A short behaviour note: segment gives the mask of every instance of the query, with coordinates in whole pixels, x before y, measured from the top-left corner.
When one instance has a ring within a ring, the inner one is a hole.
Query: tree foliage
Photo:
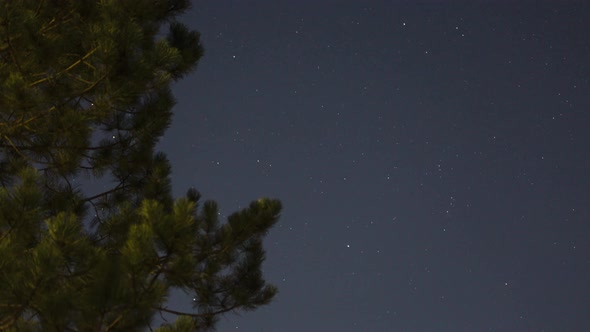
[[[263,237],[277,221],[281,208],[279,200],[259,199],[220,222],[218,205],[212,201],[201,202],[197,190],[189,189],[185,197],[174,199],[171,192],[170,165],[164,154],[155,151],[156,143],[170,124],[174,102],[170,85],[192,71],[203,54],[198,34],[177,21],[177,17],[189,8],[189,0],[0,0],[0,331],[143,331],[152,325],[155,316],[162,313],[173,314],[179,318],[173,323],[159,327],[158,331],[199,331],[213,329],[220,314],[238,310],[252,310],[271,301],[277,289],[266,283],[261,274],[261,265],[264,259]],[[167,299],[172,289],[180,289],[194,299],[194,310],[186,313],[167,306]],[[85,176],[111,183],[102,193],[87,193],[72,179]]]

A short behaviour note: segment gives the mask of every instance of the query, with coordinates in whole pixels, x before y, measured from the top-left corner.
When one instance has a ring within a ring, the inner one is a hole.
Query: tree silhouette
[[[0,331],[144,331],[152,328],[153,317],[162,313],[178,315],[176,322],[158,327],[157,331],[201,331],[214,329],[218,315],[235,310],[252,310],[271,301],[277,289],[266,283],[261,274],[261,265],[264,259],[263,237],[278,219],[282,204],[277,200],[260,198],[220,223],[217,204],[211,200],[201,203],[197,190],[189,189],[185,197],[174,199],[171,194],[170,165],[164,154],[155,150],[156,143],[170,124],[174,102],[170,85],[192,71],[203,54],[198,34],[176,20],[191,4],[184,0],[107,0],[85,1],[49,0],[1,0],[0,8]],[[184,290],[194,301],[194,311],[183,312],[167,306],[167,297],[172,289]],[[109,182],[112,186],[99,193],[87,193],[72,180],[82,176]],[[159,37],[162,31],[167,31],[167,37]]]

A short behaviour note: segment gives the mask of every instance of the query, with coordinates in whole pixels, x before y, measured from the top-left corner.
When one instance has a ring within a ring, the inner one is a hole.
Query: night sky
[[[280,293],[270,305],[252,312],[224,317],[219,331],[289,332],[314,331],[590,331],[590,2],[509,2],[277,0],[251,1],[199,0],[182,20],[201,33],[206,54],[196,71],[173,87],[178,100],[173,123],[158,147],[172,160],[174,193],[181,197],[190,186],[199,189],[204,198],[218,201],[225,216],[264,195],[282,200],[284,207],[281,220],[269,233],[264,271],[267,280],[279,286]],[[170,307],[190,307],[190,297],[173,296]]]

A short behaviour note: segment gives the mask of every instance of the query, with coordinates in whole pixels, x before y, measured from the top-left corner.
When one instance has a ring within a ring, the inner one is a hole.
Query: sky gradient
[[[263,270],[268,281],[277,285],[280,292],[272,304],[254,312],[225,316],[218,331],[288,332],[303,331],[590,331],[590,19],[590,5],[582,1],[508,2],[277,0],[251,1],[199,0],[181,20],[200,32],[206,52],[196,72],[173,87],[178,101],[172,125],[158,146],[172,160],[174,193],[178,196],[195,186],[205,198],[217,200],[226,215],[265,195],[280,199],[285,207],[280,221],[266,239],[267,257]],[[189,298],[174,296],[170,306],[187,307]]]

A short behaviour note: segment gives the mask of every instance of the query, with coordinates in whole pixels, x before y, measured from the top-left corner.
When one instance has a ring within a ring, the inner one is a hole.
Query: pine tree
[[[217,203],[211,201],[201,202],[197,190],[189,189],[185,197],[174,199],[171,192],[170,165],[164,154],[155,150],[156,143],[170,124],[174,102],[170,85],[192,71],[203,54],[198,34],[176,20],[189,6],[189,0],[0,0],[0,331],[146,331],[160,313],[177,315],[177,321],[156,331],[203,331],[213,329],[220,314],[240,310],[252,310],[271,301],[277,288],[266,283],[260,271],[265,254],[262,243],[265,234],[278,220],[281,204],[277,199],[258,199],[220,223]],[[181,290],[194,299],[194,310],[184,313],[168,306],[167,297],[173,289]],[[101,193],[88,193],[71,179],[85,176],[113,184]]]

